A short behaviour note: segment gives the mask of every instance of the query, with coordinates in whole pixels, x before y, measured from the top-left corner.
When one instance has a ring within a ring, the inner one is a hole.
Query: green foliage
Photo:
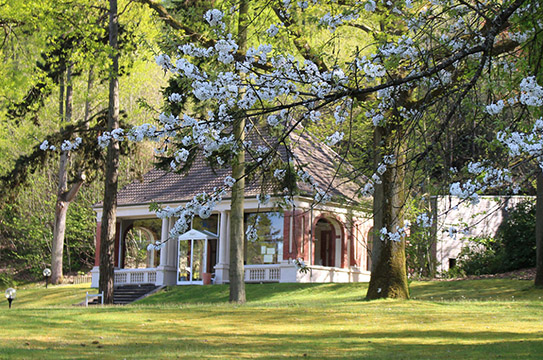
[[[535,205],[530,202],[522,202],[517,205],[509,214],[500,227],[495,239],[486,237],[470,239],[470,244],[463,248],[459,257],[459,267],[468,275],[475,275],[497,273],[527,268],[535,266],[536,254],[535,227],[536,222]]]
[[[457,266],[452,268],[440,274],[441,277],[444,278],[451,279],[462,278],[466,276],[466,272],[461,268]]]
[[[0,272],[0,288],[5,288],[12,287],[16,286],[17,282],[13,279],[12,275],[6,272]]]
[[[458,268],[467,275],[476,275],[497,273],[501,272],[501,259],[503,255],[499,244],[492,238],[470,238],[470,244],[462,248],[458,261]]]
[[[535,204],[528,202],[524,202],[519,204],[512,210],[504,224],[500,227],[497,238],[497,241],[501,243],[503,247],[503,269],[507,271],[531,267],[535,266],[536,254],[535,228],[536,222],[536,213]]]
[[[54,222],[54,209],[56,198],[56,193],[54,177],[55,167],[50,161],[42,171],[29,177],[29,182],[26,188],[20,190],[14,201],[2,207],[0,211],[0,222],[2,226],[0,233],[0,247],[1,251],[0,268],[9,265],[19,276],[36,278],[40,278],[44,267],[50,266],[51,246]],[[91,205],[98,200],[96,189],[84,187],[79,197],[70,205],[67,215],[67,224],[65,237],[64,268],[66,272],[81,270],[88,271],[92,263],[94,252],[95,217]]]
[[[423,226],[417,223],[417,216],[424,214],[431,214],[432,212],[430,203],[426,201],[420,201],[412,200],[406,210],[406,217],[411,224],[409,236],[406,241],[406,256],[407,268],[410,278],[427,278],[435,276],[436,264],[432,254],[432,249],[435,245],[435,236],[432,235],[432,226]]]

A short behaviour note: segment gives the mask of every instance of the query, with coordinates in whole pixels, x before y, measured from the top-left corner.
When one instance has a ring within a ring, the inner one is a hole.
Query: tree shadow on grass
[[[482,279],[480,280],[435,281],[427,282],[414,282],[411,286],[411,298],[419,300],[429,300],[433,299],[454,300],[470,299],[479,300],[509,300],[516,299],[537,300],[543,296],[543,289],[536,289],[532,281],[524,280],[488,279]]]
[[[170,331],[155,331],[150,338],[151,329],[135,329],[126,333],[119,333],[117,338],[106,337],[97,344],[92,343],[93,339],[82,339],[41,341],[29,340],[24,343],[14,343],[10,342],[2,347],[0,358],[78,359],[98,356],[102,359],[169,359],[173,358],[198,359],[218,358],[225,359],[250,358],[255,359],[298,359],[303,358],[326,359],[515,359],[539,359],[543,348],[543,341],[539,334],[522,334],[509,332],[410,331],[401,332],[373,331],[333,331],[297,332],[295,328],[285,333],[243,333],[243,324],[239,324],[239,331],[234,333],[216,332],[207,332],[203,329],[189,327]]]
[[[292,283],[267,283],[263,284],[246,284],[246,295],[248,303],[258,302],[296,301],[300,298],[309,297],[318,298],[320,294],[333,300],[335,294],[338,298],[345,299],[359,299],[365,296],[367,289],[367,284],[361,283],[344,284],[324,283],[312,283],[308,284]],[[169,287],[162,291],[154,295],[144,299],[136,303],[141,305],[150,304],[206,304],[223,303],[228,302],[229,296],[229,289],[228,285],[219,285],[207,286],[189,285],[187,286],[177,286]]]

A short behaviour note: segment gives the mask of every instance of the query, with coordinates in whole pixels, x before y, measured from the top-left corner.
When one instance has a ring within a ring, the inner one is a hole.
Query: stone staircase
[[[158,287],[153,284],[141,284],[137,285],[126,285],[115,287],[114,294],[114,304],[123,305],[128,304],[157,289]],[[100,305],[100,298],[95,298],[91,301],[89,301],[89,305]]]

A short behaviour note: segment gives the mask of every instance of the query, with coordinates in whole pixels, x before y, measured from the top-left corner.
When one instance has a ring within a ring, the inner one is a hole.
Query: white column
[[[290,254],[293,252],[293,238],[294,234],[293,230],[294,224],[294,211],[292,211],[291,214],[289,224],[289,254]],[[291,256],[292,255],[289,255],[289,261],[291,257]],[[278,260],[280,261],[284,260],[282,259]]]
[[[167,265],[175,268],[177,263],[177,258],[178,252],[177,248],[178,242],[177,238],[171,238],[168,242],[168,256]],[[170,218],[169,220],[168,231],[173,228],[174,223],[175,225],[175,220],[174,218]]]
[[[162,220],[161,241],[166,241],[166,245],[161,249],[160,260],[160,265],[157,270],[157,285],[176,285],[177,270],[176,267],[177,247],[177,243],[176,239],[169,239],[169,232],[172,227],[174,220],[175,219],[167,218]]]
[[[229,213],[227,213],[227,219],[226,244],[225,255],[226,253],[225,259],[225,263],[229,265],[230,261],[230,226],[231,218]]]
[[[218,263],[220,264],[224,264],[226,259],[226,253],[227,245],[226,247],[227,235],[227,215],[226,211],[221,211],[220,216],[220,220],[219,243],[218,242],[219,249],[219,259]]]
[[[215,265],[215,283],[219,284],[224,283],[228,281],[229,265],[229,221],[230,223],[229,215],[227,211],[221,211],[220,216],[220,225],[218,245],[219,247],[219,261],[217,265]]]
[[[168,218],[164,218],[163,220],[162,218],[161,238],[161,242],[165,242],[168,238],[169,226]],[[167,262],[168,249],[167,242],[162,248],[160,254],[160,262],[159,266],[163,267],[165,266]]]

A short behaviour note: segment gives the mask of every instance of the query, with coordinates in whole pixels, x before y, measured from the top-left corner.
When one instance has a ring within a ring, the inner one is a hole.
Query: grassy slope
[[[75,299],[80,300],[84,297],[85,286],[20,289],[13,310],[0,310],[0,359],[25,358],[56,359],[97,358],[109,359],[234,358],[266,359],[270,358],[387,359],[495,359],[499,358],[538,359],[543,351],[543,290],[534,289],[529,281],[501,280],[476,280],[449,282],[416,282],[411,284],[413,301],[362,301],[367,284],[283,284],[249,285],[247,289],[249,303],[243,307],[226,303],[228,292],[227,286],[191,287],[177,287],[148,298],[138,304],[124,307],[85,308],[69,306],[51,306],[58,301],[66,304]]]

